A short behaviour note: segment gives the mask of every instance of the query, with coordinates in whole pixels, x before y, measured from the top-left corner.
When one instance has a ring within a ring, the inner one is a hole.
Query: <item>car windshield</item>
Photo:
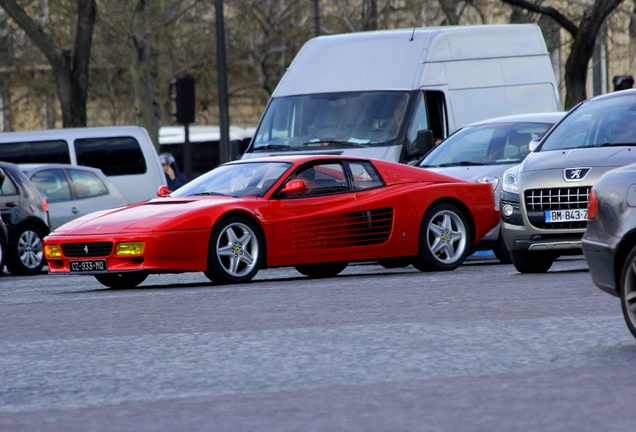
[[[465,127],[449,137],[430,152],[424,159],[419,162],[418,167],[436,167],[470,165],[482,165],[518,163],[525,158],[529,150],[528,145],[531,140],[542,137],[551,127],[553,123],[521,122],[515,123],[495,123]]]
[[[621,145],[636,145],[636,105],[632,95],[625,95],[596,100],[581,104],[570,113],[557,128],[556,128],[545,138],[538,151],[560,150],[587,147]]]
[[[224,195],[237,197],[242,196],[255,196],[262,197],[289,168],[291,164],[283,162],[241,162],[222,165],[195,179],[173,192],[170,196],[177,197],[200,195]]]
[[[255,135],[253,151],[275,151],[306,150],[315,147],[332,147],[339,148],[384,145],[388,142],[395,140],[404,120],[409,93],[404,91],[372,91],[367,92],[350,92],[302,95],[273,98]]]

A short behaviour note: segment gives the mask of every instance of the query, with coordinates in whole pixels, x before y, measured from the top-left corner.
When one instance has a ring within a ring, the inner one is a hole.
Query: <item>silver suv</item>
[[[522,163],[508,170],[504,173],[500,203],[502,236],[515,267],[520,273],[542,273],[548,271],[554,261],[562,255],[582,255],[581,240],[586,228],[590,188],[602,174],[616,167],[636,162],[636,90],[625,90],[590,99],[578,105],[540,141],[531,143],[533,150]]]

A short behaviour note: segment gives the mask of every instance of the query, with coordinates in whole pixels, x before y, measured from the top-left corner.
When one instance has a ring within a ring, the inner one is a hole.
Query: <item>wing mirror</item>
[[[530,152],[534,152],[537,148],[541,139],[540,138],[536,138],[536,139],[531,140],[528,145],[528,148]]]
[[[280,191],[282,193],[293,193],[302,192],[307,190],[307,186],[304,180],[298,179],[297,179],[289,181]]]
[[[157,191],[157,196],[160,197],[164,197],[169,195],[172,191],[170,191],[166,185],[163,185],[159,187]]]

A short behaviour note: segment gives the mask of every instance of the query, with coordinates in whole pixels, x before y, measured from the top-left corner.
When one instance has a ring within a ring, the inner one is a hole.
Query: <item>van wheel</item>
[[[42,240],[45,235],[34,226],[30,224],[26,224],[18,228],[13,242],[9,246],[6,265],[8,269],[13,275],[26,276],[35,275],[41,273],[45,262]]]
[[[342,263],[325,263],[315,264],[297,265],[293,267],[300,273],[310,278],[326,278],[333,277],[337,275],[345,269],[349,263],[346,262]]]
[[[544,273],[548,271],[557,257],[553,254],[544,252],[540,253],[532,252],[517,252],[511,251],[510,254],[512,263],[518,272],[523,273]]]
[[[103,285],[115,289],[122,289],[133,288],[141,284],[148,276],[148,272],[127,272],[125,273],[114,273],[95,275],[96,280]]]
[[[413,266],[421,271],[445,271],[454,270],[462,264],[471,251],[472,241],[466,218],[462,212],[455,206],[451,204],[439,204],[430,208],[425,214],[420,228],[419,255],[412,262]]]
[[[249,219],[241,216],[232,216],[219,222],[213,229],[210,241],[208,257],[208,268],[205,274],[213,283],[221,284],[245,283],[252,279],[260,269],[263,258],[264,244],[259,227]]]

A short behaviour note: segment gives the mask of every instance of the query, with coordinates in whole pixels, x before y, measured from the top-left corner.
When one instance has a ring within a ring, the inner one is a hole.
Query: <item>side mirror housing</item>
[[[540,138],[538,138],[530,141],[528,145],[529,152],[534,152],[537,148],[540,141]]]
[[[304,180],[298,179],[297,179],[289,181],[280,191],[282,193],[294,193],[303,192],[307,190],[307,186]]]
[[[160,197],[164,197],[169,195],[172,191],[170,191],[166,185],[163,185],[159,187],[157,191],[157,196]]]
[[[419,130],[416,137],[415,148],[412,148],[407,151],[407,155],[408,159],[412,159],[419,158],[423,156],[431,150],[434,146],[433,132],[428,129],[424,130]]]

